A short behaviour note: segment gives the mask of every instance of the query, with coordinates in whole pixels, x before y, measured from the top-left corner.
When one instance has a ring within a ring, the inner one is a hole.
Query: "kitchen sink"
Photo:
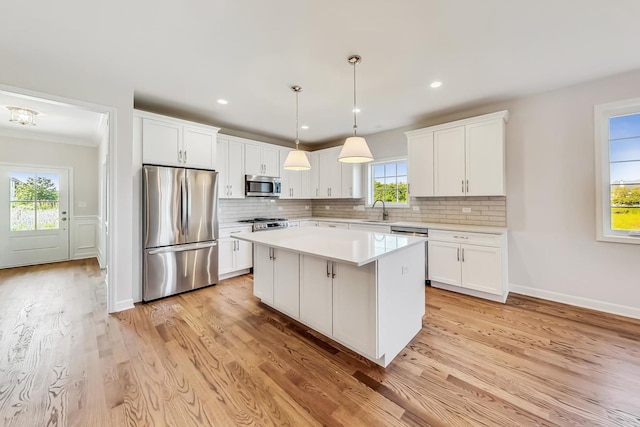
[[[395,223],[395,222],[387,220],[364,220],[361,222],[366,223],[378,223],[387,224],[391,224]]]

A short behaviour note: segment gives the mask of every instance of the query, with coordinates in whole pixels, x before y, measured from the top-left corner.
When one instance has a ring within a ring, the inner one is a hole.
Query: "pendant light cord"
[[[298,150],[299,140],[299,121],[298,117],[299,113],[298,114],[299,109],[298,104],[298,100],[299,90],[297,90],[295,91],[296,95],[296,141],[295,139],[296,146],[296,150]]]
[[[357,106],[356,99],[356,69],[357,61],[353,63],[353,86],[354,90],[353,95],[353,100],[354,108],[353,106],[354,124],[353,126],[354,136],[357,136],[357,109],[356,104]]]

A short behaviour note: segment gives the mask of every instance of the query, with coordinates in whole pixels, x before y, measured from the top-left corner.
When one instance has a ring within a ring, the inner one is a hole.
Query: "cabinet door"
[[[284,169],[284,163],[288,154],[290,150],[282,150],[282,154],[280,157],[281,161],[280,164],[279,175],[278,175],[281,179],[281,192],[280,199],[289,199],[293,198],[291,184],[290,180],[293,176],[296,171],[292,171]]]
[[[410,196],[415,197],[434,196],[434,150],[433,133],[428,133],[422,135],[409,137],[407,142],[408,146],[408,179],[410,187]]]
[[[300,320],[304,322],[316,330],[330,337],[332,334],[332,309],[333,299],[332,294],[331,261],[315,257],[305,255],[301,256],[300,309]]]
[[[216,150],[216,133],[207,129],[185,126],[183,129],[183,158],[185,166],[198,168],[213,169]]]
[[[505,195],[504,123],[502,119],[466,125],[466,194],[472,196]]]
[[[434,132],[434,174],[435,196],[460,196],[465,194],[465,189],[464,185],[465,177],[465,126],[458,127]]]
[[[341,167],[341,198],[358,198],[362,197],[361,185],[362,169],[362,165],[358,164],[340,163]]]
[[[219,246],[218,258],[219,262],[219,274],[222,275],[231,272],[235,270],[234,265],[234,257],[235,239],[227,238],[222,238],[218,240]]]
[[[229,141],[228,154],[227,184],[229,185],[229,198],[244,198],[245,196],[244,188],[245,178],[243,171],[244,171],[244,144],[231,141]]]
[[[493,294],[502,295],[502,290],[503,286],[502,281],[501,249],[496,247],[489,247],[469,245],[461,245],[462,285],[463,287]]]
[[[143,132],[142,136],[143,158],[144,163],[160,165],[164,165],[183,166],[181,149],[182,141],[182,126],[167,122],[143,118]]]
[[[241,270],[251,268],[253,267],[253,245],[248,242],[237,240],[236,246],[235,259],[235,270]]]
[[[320,169],[319,158],[319,152],[312,152],[308,154],[311,167],[310,174],[310,197],[313,199],[320,198],[320,174],[319,167]]]
[[[229,142],[226,140],[218,138],[216,142],[216,148],[217,156],[216,169],[218,172],[218,198],[229,198],[228,176],[229,172],[228,158],[229,154],[228,152]]]
[[[246,144],[245,147],[245,174],[250,175],[265,175],[262,160],[262,148],[254,145]]]
[[[311,185],[311,170],[305,170],[300,172],[300,190],[299,194],[296,198],[308,199],[312,198],[312,194]]]
[[[274,177],[280,177],[280,150],[276,148],[270,148],[266,147],[262,149],[262,162],[264,166],[264,171],[262,175]]]
[[[273,290],[273,305],[280,310],[292,317],[299,318],[299,254],[279,249],[274,249],[274,256],[273,263],[274,267]]]
[[[377,345],[377,293],[375,273],[376,261],[359,267],[334,262],[332,270],[333,276],[333,337],[353,349],[375,358],[379,357]]]
[[[274,264],[270,257],[271,250],[268,246],[262,245],[255,245],[254,250],[254,295],[266,303],[273,305],[274,285]]]
[[[335,147],[329,149],[321,150],[319,156],[319,198],[336,198],[341,197],[342,177],[341,163],[337,160],[339,153],[340,147]]]
[[[449,243],[429,240],[428,245],[428,271],[430,280],[457,286],[461,286],[461,276],[460,245],[455,243]]]

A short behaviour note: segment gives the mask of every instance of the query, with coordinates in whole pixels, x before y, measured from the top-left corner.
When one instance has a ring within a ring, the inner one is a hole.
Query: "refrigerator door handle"
[[[163,253],[182,252],[192,250],[200,249],[217,246],[218,245],[217,241],[212,241],[213,242],[187,244],[176,246],[171,246],[150,250],[147,251],[148,255],[155,255]]]
[[[191,214],[191,190],[190,181],[185,175],[186,203],[186,210],[187,214],[185,224],[186,222],[185,235],[189,233],[189,221]]]
[[[181,177],[180,182],[180,194],[181,214],[181,218],[180,222],[181,226],[181,233],[186,236],[187,232],[187,225],[186,223],[188,214],[186,209],[187,205],[186,197],[187,199],[185,181],[185,177]]]

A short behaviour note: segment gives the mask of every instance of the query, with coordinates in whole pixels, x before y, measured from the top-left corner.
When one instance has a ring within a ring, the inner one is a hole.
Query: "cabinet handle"
[[[187,161],[187,150],[184,150],[184,157],[183,155],[184,159],[184,163],[188,162]]]
[[[461,180],[461,192],[464,193],[464,180]]]
[[[351,186],[349,192],[350,190],[350,196],[353,196],[353,189]]]
[[[457,248],[457,261],[460,261],[460,248]]]
[[[319,195],[319,190],[320,189],[316,188],[316,197],[320,196]]]
[[[330,276],[329,265],[329,261],[326,261],[326,273],[328,279]]]
[[[182,150],[179,150],[178,153],[178,162],[181,163],[182,161]]]
[[[465,261],[464,256],[464,248],[462,248],[462,262],[464,262]]]
[[[276,261],[274,260],[276,260],[275,252],[275,248],[271,248],[272,252],[272,260]]]
[[[466,191],[468,194],[469,190],[469,182],[470,181],[466,180]]]
[[[269,248],[269,259],[272,260],[273,260],[272,252],[272,248]]]
[[[331,268],[332,274],[332,278],[335,278],[336,277],[335,268],[335,262],[332,262],[332,270]]]

